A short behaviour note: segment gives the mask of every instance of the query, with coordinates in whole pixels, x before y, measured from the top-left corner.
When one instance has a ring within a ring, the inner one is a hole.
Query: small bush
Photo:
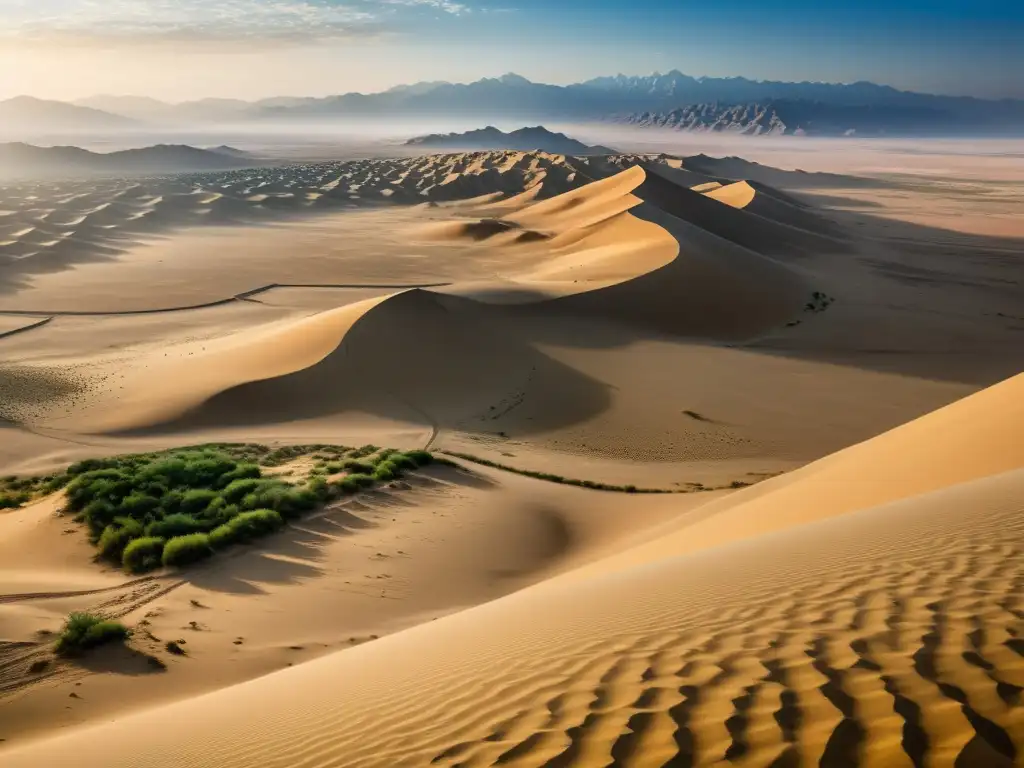
[[[194,533],[187,535],[173,538],[167,541],[164,547],[162,555],[162,563],[166,566],[181,566],[199,562],[209,557],[214,553],[208,535],[204,533]]]
[[[124,550],[131,541],[142,536],[144,532],[143,526],[137,521],[127,518],[118,518],[104,529],[97,544],[100,556],[109,560],[121,562]]]
[[[355,484],[357,488],[369,488],[375,485],[376,482],[372,475],[356,473],[348,475],[345,479],[350,481]]]
[[[379,447],[371,444],[367,444],[351,451],[350,454],[351,458],[356,459],[362,458],[370,455],[378,451]]]
[[[268,487],[268,481],[264,479],[252,478],[235,479],[227,485],[221,492],[221,497],[230,503],[240,503],[242,499],[248,495],[256,492],[262,488]],[[275,484],[274,481],[269,481],[270,484]]]
[[[125,570],[131,573],[143,573],[160,567],[165,543],[163,538],[150,536],[134,539],[125,547],[122,557],[122,564]]]
[[[236,468],[222,475],[217,482],[216,487],[223,488],[238,480],[253,479],[261,478],[261,471],[259,466],[255,464],[239,464]]]
[[[218,496],[213,490],[198,488],[194,488],[185,492],[182,498],[180,506],[181,511],[186,514],[202,514]]]
[[[401,468],[389,459],[383,462],[377,466],[373,474],[374,479],[379,482],[387,482],[401,477],[402,473]]]
[[[389,456],[388,461],[396,466],[399,470],[415,469],[420,465],[409,455],[397,452]]]
[[[343,462],[342,466],[345,471],[352,473],[364,474],[369,475],[373,473],[375,468],[373,464],[353,459],[350,459]]]
[[[209,541],[212,546],[219,549],[237,543],[244,543],[279,530],[285,524],[282,516],[276,511],[268,509],[263,509],[242,513],[235,517],[229,522],[213,530],[209,536]]]
[[[17,508],[29,500],[30,496],[26,493],[22,492],[4,492],[0,494],[0,509],[10,509]]]
[[[386,448],[380,450],[377,454],[369,460],[375,465],[378,465],[397,452],[395,449]]]
[[[94,499],[88,503],[77,516],[88,525],[94,538],[98,538],[105,528],[112,523],[117,514],[117,509],[108,501],[101,499]]]
[[[406,451],[404,455],[414,462],[416,466],[420,467],[428,465],[434,461],[434,457],[430,452],[423,450]]]
[[[327,480],[320,476],[315,476],[307,483],[307,489],[314,494],[319,501],[325,501],[329,499],[331,495],[331,490]]]
[[[117,642],[125,642],[130,636],[130,631],[122,623],[106,620],[92,614],[84,613],[72,613],[68,617],[55,645],[55,651],[62,655],[71,655],[106,643]]]
[[[161,520],[155,521],[146,526],[145,532],[146,536],[168,539],[209,530],[210,526],[191,515],[180,513],[175,513],[167,516]]]

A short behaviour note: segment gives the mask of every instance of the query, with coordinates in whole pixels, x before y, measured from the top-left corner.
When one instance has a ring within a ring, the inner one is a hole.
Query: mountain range
[[[764,104],[821,112],[823,107],[873,111],[869,122],[899,132],[938,134],[1019,135],[1024,131],[1024,100],[996,101],[908,92],[868,82],[845,84],[763,81],[742,78],[695,78],[674,70],[663,75],[602,77],[564,86],[532,82],[514,73],[468,83],[430,82],[399,86],[377,94],[350,93],[319,98],[284,96],[252,102],[228,99],[206,99],[176,104],[135,96],[97,96],[72,104],[20,97],[0,103],[0,132],[32,130],[51,134],[87,131],[143,130],[147,124],[166,128],[181,124],[292,123],[323,121],[416,118],[450,118],[583,121],[643,114],[663,114],[693,105],[717,104],[730,106]]]
[[[476,150],[490,150],[543,151],[548,153],[580,156],[614,154],[614,150],[600,146],[589,146],[562,133],[553,132],[541,126],[527,127],[506,133],[492,126],[462,133],[432,134],[407,140],[406,145],[430,148]]]
[[[620,122],[631,125],[688,132],[711,132],[753,135],[850,136],[918,135],[941,134],[960,121],[938,110],[924,107],[863,105],[855,106],[829,104],[813,101],[779,100],[772,102],[729,105],[717,103],[702,103],[683,106],[666,112],[643,112],[622,118]],[[961,131],[969,132],[970,124],[964,120],[961,125]]]
[[[250,166],[257,162],[256,158],[232,147],[219,147],[212,149],[202,149],[185,145],[163,145],[106,153],[98,153],[72,146],[42,147],[21,143],[0,144],[0,177],[66,177],[82,175],[159,175],[171,173],[225,170]]]

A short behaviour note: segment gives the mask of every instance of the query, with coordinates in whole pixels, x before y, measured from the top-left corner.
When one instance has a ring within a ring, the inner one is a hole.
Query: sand
[[[34,243],[40,250],[0,267],[0,472],[45,472],[82,457],[219,440],[364,443],[465,453],[520,469],[673,492],[654,496],[594,491],[535,480],[467,461],[325,509],[253,549],[203,567],[134,579],[91,561],[91,549],[53,497],[0,518],[0,763],[18,765],[318,766],[525,765],[1012,765],[1024,742],[1017,698],[1022,687],[1017,596],[1021,572],[1022,421],[1020,243],[1000,234],[930,228],[899,210],[855,207],[848,193],[885,207],[895,189],[842,176],[843,187],[800,187],[793,174],[737,160],[645,154],[586,160],[539,153],[470,153],[399,160],[332,163],[192,185],[173,180],[38,190],[6,190],[8,256],[37,236],[22,231],[39,218],[71,244],[85,221],[97,219],[89,246]],[[138,628],[130,646],[28,674],[69,610],[100,610]],[[943,190],[919,178],[904,205],[925,209]],[[160,227],[130,222],[141,206],[158,212]],[[187,657],[167,656],[165,640],[186,639]],[[165,672],[147,665],[146,653],[166,659]],[[224,212],[197,222],[197,209]]]
[[[972,457],[978,479],[937,484],[922,494],[914,483],[885,490],[879,497],[895,500],[834,517],[821,511],[819,490],[784,477],[730,497],[731,521],[680,551],[680,537],[663,536],[637,563],[623,564],[621,555],[481,606],[218,693],[127,717],[5,754],[8,765],[56,764],[72,755],[87,765],[289,765],[556,764],[601,764],[616,760],[656,766],[673,760],[700,765],[741,758],[763,765],[784,756],[803,763],[910,765],[926,756],[931,764],[1011,765],[1022,737],[1015,692],[1021,681],[1014,582],[1021,577],[1020,455],[1009,458],[1018,468],[1000,473],[1008,462],[998,441]],[[755,505],[782,482],[790,488],[789,504],[804,511],[800,523],[736,542],[734,530],[759,518]],[[942,411],[909,427],[924,442],[947,421],[960,428],[944,436],[986,443],[987,430]],[[1005,397],[1021,402],[1023,378],[970,400],[970,410],[995,417]],[[886,436],[859,446],[862,461],[887,468]],[[908,469],[936,471],[928,462],[906,458]],[[190,736],[167,730],[169,720]]]

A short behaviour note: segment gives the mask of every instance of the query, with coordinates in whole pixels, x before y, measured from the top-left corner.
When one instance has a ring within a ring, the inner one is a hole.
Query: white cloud
[[[395,24],[411,20],[417,16],[460,16],[470,11],[468,5],[454,0],[0,0],[0,41],[27,43],[51,40],[86,43],[149,42],[303,42],[375,35]]]

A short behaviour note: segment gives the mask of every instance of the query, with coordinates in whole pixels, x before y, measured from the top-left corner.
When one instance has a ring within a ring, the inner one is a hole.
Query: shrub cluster
[[[0,510],[18,508],[34,499],[52,493],[61,488],[68,482],[69,478],[65,473],[52,475],[21,477],[12,474],[0,478]]]
[[[368,446],[358,449],[319,445],[274,449],[252,444],[235,445],[210,445],[174,451],[85,460],[68,468],[67,504],[78,520],[86,524],[100,557],[120,564],[130,572],[138,573],[162,566],[179,566],[195,563],[232,544],[243,543],[279,530],[286,522],[342,494],[351,494],[401,476],[404,471],[431,463],[433,456],[427,451],[400,452]],[[317,450],[320,463],[301,486],[264,474],[261,465],[280,464],[308,454]],[[328,483],[328,461],[347,474]]]
[[[86,613],[71,613],[68,618],[56,641],[55,650],[58,654],[67,656],[76,654],[93,647],[108,643],[126,641],[130,636],[130,631],[120,622],[105,620],[95,615]]]

